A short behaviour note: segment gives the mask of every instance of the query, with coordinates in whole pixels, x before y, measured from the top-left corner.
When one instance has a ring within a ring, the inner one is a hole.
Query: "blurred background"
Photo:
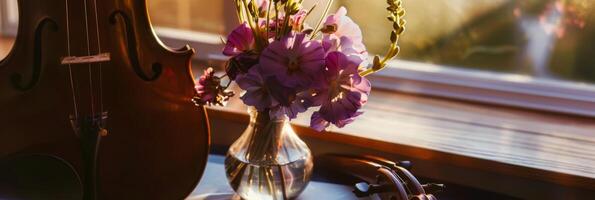
[[[407,11],[407,30],[401,41],[402,52],[399,59],[436,64],[441,66],[475,70],[480,70],[523,75],[547,79],[563,80],[580,83],[595,83],[595,25],[595,12],[589,12],[594,9],[595,1],[588,0],[409,0],[404,0],[404,5]],[[216,36],[225,36],[237,22],[233,8],[233,1],[215,0],[147,0],[151,20],[155,26],[212,34]],[[385,49],[390,31],[390,26],[385,19],[386,0],[334,0],[334,10],[340,6],[348,7],[348,13],[363,29],[366,44],[372,54],[382,54]],[[16,0],[0,0],[1,11],[0,16],[0,58],[4,57],[10,49],[18,20]],[[319,4],[313,15],[311,25],[317,19],[328,0],[305,0],[305,8],[309,9],[313,4]]]
[[[401,41],[402,52],[399,58],[408,60],[473,70],[483,70],[578,82],[595,83],[595,13],[590,11],[594,9],[595,1],[586,0],[405,0],[404,5],[407,11],[407,30]],[[225,9],[227,1],[199,0],[148,0],[151,17],[155,25],[225,35],[227,31],[225,20],[235,20],[235,13],[230,9]],[[380,54],[385,50],[391,26],[386,21],[385,0],[334,0],[334,7],[344,6],[348,9],[348,13],[363,29],[366,44],[370,52]],[[305,8],[309,8],[318,2],[318,15],[326,3],[326,0],[305,0]]]

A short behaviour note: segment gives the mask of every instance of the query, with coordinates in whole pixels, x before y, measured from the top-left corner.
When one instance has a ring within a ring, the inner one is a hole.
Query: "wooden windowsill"
[[[522,198],[565,198],[595,193],[595,123],[595,119],[480,104],[382,91],[374,91],[364,109],[365,114],[353,123],[342,129],[333,129],[328,133],[318,133],[308,128],[310,114],[303,114],[293,122],[298,133],[302,135],[316,154],[333,152],[348,153],[371,153],[395,159],[410,159],[416,163],[415,173],[421,176],[502,193]],[[229,145],[241,132],[248,120],[244,105],[236,97],[225,108],[213,107],[208,110],[213,126],[213,144],[218,145]]]

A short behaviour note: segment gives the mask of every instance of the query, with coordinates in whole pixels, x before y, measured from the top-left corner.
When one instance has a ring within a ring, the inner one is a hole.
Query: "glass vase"
[[[313,162],[310,150],[304,142],[299,138],[290,125],[289,120],[286,116],[278,117],[271,117],[267,111],[259,112],[252,108],[249,109],[250,119],[250,123],[238,140],[231,145],[226,156],[225,164],[227,179],[234,190],[241,198],[249,200],[253,199],[264,200],[279,200],[292,199],[298,196],[306,187],[310,179],[313,167]]]

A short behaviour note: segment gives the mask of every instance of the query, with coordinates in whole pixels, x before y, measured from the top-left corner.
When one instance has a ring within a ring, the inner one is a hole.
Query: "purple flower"
[[[316,41],[304,41],[306,34],[295,34],[282,38],[281,40],[272,42],[262,53],[259,64],[262,68],[262,72],[267,76],[274,76],[280,81],[282,85],[293,89],[299,91],[307,88],[313,79],[322,72],[325,62],[324,57],[325,53],[320,43]]]
[[[277,78],[270,76],[262,76],[262,70],[259,64],[251,68],[247,74],[239,75],[236,80],[241,89],[245,90],[245,93],[240,97],[246,105],[253,106],[260,111],[270,110],[271,117],[278,117],[287,116],[291,119],[297,118],[297,114],[307,111],[305,110],[314,105],[313,101],[312,90],[297,92],[291,88],[283,86]]]
[[[197,97],[193,98],[193,101],[198,105],[221,105],[231,97],[235,94],[230,91],[225,91],[224,87],[220,86],[220,78],[214,75],[214,71],[212,68],[208,68],[195,84],[195,89],[197,92]]]
[[[320,109],[312,115],[310,126],[316,130],[320,131],[332,124],[340,128],[352,122],[354,118],[363,113],[358,111],[367,101],[371,89],[371,85],[369,81],[358,74],[358,63],[354,62],[341,52],[331,52],[326,59],[326,69],[324,72],[324,82],[316,97],[316,103],[321,105]]]
[[[268,20],[268,28],[269,26],[268,32],[266,35],[269,42],[275,41],[274,40],[276,36],[276,31],[278,23],[280,26],[282,22],[282,20],[273,19],[269,19],[271,20]],[[266,30],[267,24],[267,19],[262,18],[260,19],[259,20],[259,26],[261,29],[262,30]],[[266,33],[266,31],[262,31],[265,33]]]
[[[224,47],[223,54],[227,56],[234,56],[238,55],[243,52],[247,51],[251,49],[255,42],[254,36],[251,28],[250,28],[245,22],[232,31],[232,33],[228,36],[226,46]]]
[[[247,73],[249,70],[251,68],[259,62],[259,55],[251,51],[247,51],[239,54],[231,58],[227,63],[226,69],[226,73],[229,77],[231,80],[235,80],[238,75]]]
[[[296,93],[289,104],[281,104],[278,106],[271,109],[270,116],[277,117],[286,116],[290,119],[295,119],[299,113],[302,113],[314,105],[313,91],[307,90],[297,94]]]
[[[289,106],[278,106],[271,109],[270,114],[271,117],[278,118],[285,116],[286,116],[290,119],[295,119],[299,113],[305,112],[308,109],[302,105],[298,103],[295,103]]]
[[[259,65],[255,65],[249,70],[247,74],[239,75],[236,80],[236,84],[237,83],[241,89],[245,90],[245,93],[240,97],[245,104],[250,106],[254,106],[258,111],[263,111],[272,107],[279,105],[279,103],[273,96],[270,86],[262,75],[261,71],[261,67]]]

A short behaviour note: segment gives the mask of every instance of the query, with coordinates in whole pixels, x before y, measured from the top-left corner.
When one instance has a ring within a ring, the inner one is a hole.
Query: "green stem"
[[[244,23],[243,15],[242,12],[239,1],[241,0],[235,0],[236,11],[238,19],[240,24]]]
[[[388,18],[393,24],[393,29],[390,39],[391,41],[389,49],[383,59],[380,61],[378,56],[374,57],[374,62],[371,68],[365,70],[359,73],[361,77],[362,76],[366,76],[377,72],[383,70],[386,66],[388,61],[394,59],[400,53],[400,49],[398,45],[399,39],[405,28],[406,21],[402,17],[406,14],[402,6],[402,2],[399,0],[394,1],[388,1],[389,6],[388,9],[390,14]]]
[[[252,30],[255,41],[256,51],[259,52],[264,48],[264,45],[262,45],[262,40],[260,36],[261,32],[257,22],[255,25],[255,20],[258,20],[258,16],[255,17],[250,14],[249,10],[249,6],[246,0],[242,0],[244,8],[245,9],[243,9],[246,14],[246,20],[248,23],[248,24]]]
[[[286,33],[288,33],[288,30],[287,30],[289,26],[289,20],[291,16],[287,13],[289,13],[289,5],[286,5],[285,8],[285,15],[283,23],[283,27],[281,32],[282,36],[285,36]]]
[[[270,34],[269,36],[270,28],[270,16],[271,10],[273,3],[270,2],[267,9],[266,18],[267,18],[266,23],[266,44],[270,43],[269,42],[269,40]]]
[[[276,14],[275,16],[276,20],[275,21],[275,38],[277,41],[280,37],[279,34],[280,36],[279,21],[279,15],[278,2],[276,2],[275,5],[275,10]]]

